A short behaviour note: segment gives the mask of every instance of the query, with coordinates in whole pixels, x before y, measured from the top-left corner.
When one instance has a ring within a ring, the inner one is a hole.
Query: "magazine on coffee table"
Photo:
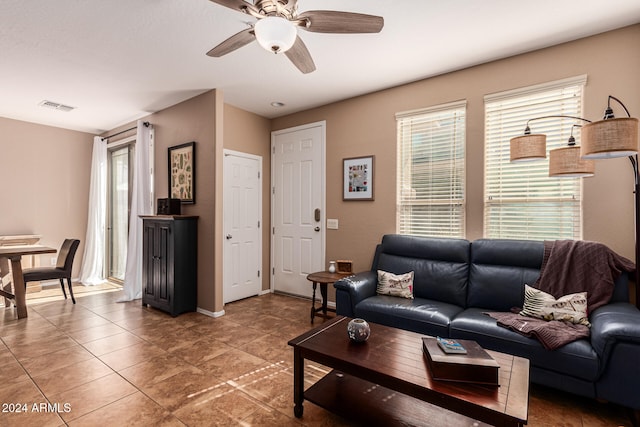
[[[499,386],[499,365],[477,342],[469,340],[456,340],[466,351],[466,353],[445,353],[438,343],[437,338],[429,337],[422,337],[423,349],[433,379],[439,380],[465,382]]]
[[[450,354],[467,354],[466,350],[458,341],[451,339],[439,337],[436,337],[437,342],[440,347],[445,353]]]

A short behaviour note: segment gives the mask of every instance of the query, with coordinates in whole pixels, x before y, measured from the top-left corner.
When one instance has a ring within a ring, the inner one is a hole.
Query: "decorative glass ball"
[[[350,339],[355,342],[365,342],[369,338],[370,334],[370,327],[368,323],[363,319],[359,318],[355,318],[348,323],[347,332]]]

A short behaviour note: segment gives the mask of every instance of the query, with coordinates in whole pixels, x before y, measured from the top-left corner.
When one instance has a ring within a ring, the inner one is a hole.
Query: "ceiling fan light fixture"
[[[295,42],[297,37],[297,31],[295,25],[286,19],[278,16],[268,16],[257,21],[254,28],[256,38],[258,42],[265,50],[275,53],[281,53],[285,52],[291,48]]]

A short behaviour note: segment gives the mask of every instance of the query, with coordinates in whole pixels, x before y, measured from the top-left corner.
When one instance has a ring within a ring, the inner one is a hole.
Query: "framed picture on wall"
[[[195,167],[196,163],[195,159],[195,142],[186,143],[168,148],[168,156],[169,196],[173,199],[180,199],[182,204],[195,204]]]
[[[362,200],[374,200],[374,156],[364,156],[366,157],[348,158],[343,159],[343,200],[347,201]]]

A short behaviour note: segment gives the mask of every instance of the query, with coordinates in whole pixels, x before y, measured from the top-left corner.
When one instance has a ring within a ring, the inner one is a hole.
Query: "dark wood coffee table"
[[[349,318],[339,316],[288,342],[294,348],[294,415],[299,418],[303,416],[303,403],[304,399],[346,418],[354,419],[363,424],[388,425],[471,425],[468,418],[493,425],[508,426],[521,426],[527,423],[529,379],[529,363],[527,359],[491,351],[491,356],[500,364],[499,375],[499,387],[495,387],[435,380],[431,378],[423,351],[421,339],[424,335],[371,323],[371,335],[368,341],[360,344],[350,342],[346,331]],[[304,359],[314,361],[334,370],[304,391]]]

